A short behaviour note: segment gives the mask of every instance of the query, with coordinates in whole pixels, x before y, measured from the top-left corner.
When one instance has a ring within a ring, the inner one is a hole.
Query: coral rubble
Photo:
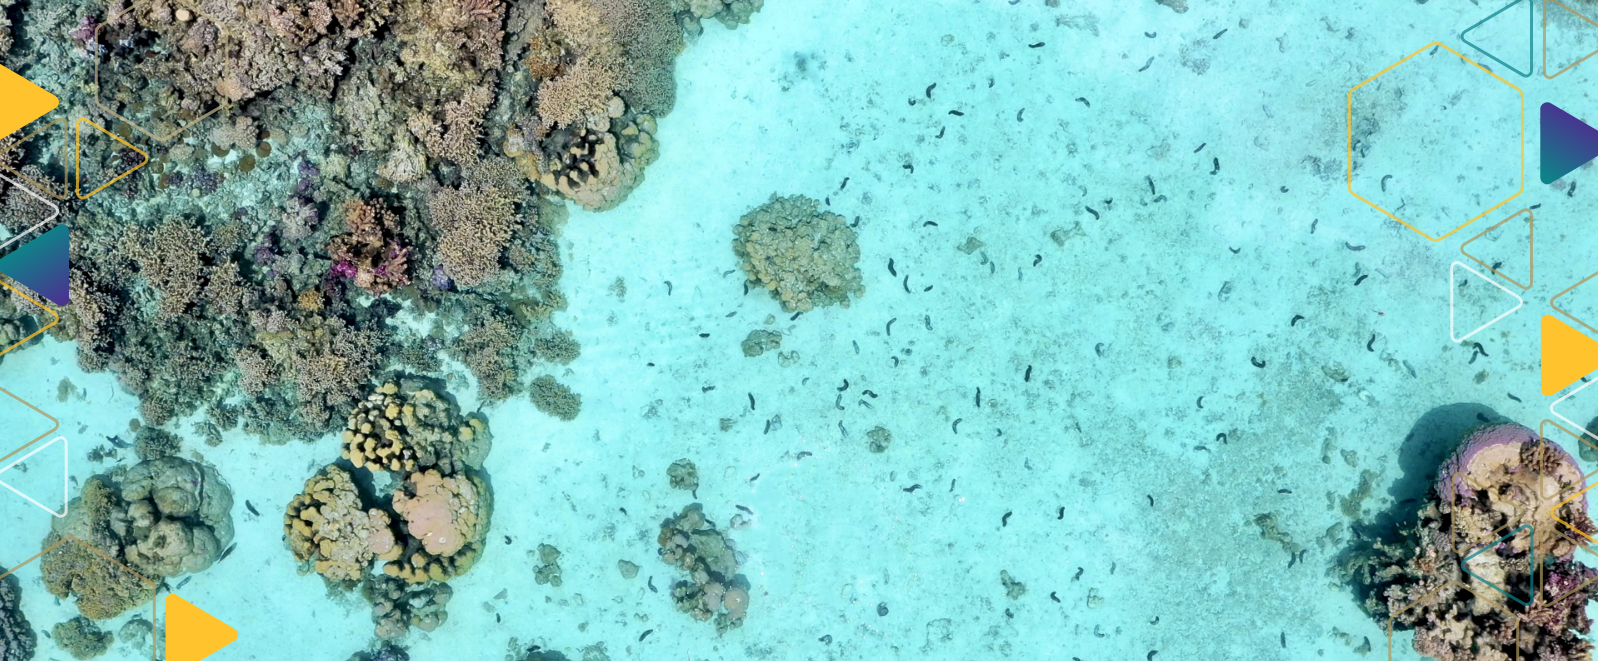
[[[1583,638],[1592,628],[1584,606],[1598,593],[1598,570],[1579,563],[1575,553],[1579,535],[1552,521],[1555,515],[1589,535],[1598,532],[1598,525],[1587,517],[1585,496],[1576,497],[1583,479],[1573,457],[1529,429],[1515,424],[1495,424],[1474,429],[1438,471],[1434,485],[1435,499],[1422,504],[1413,523],[1405,524],[1394,537],[1367,539],[1350,551],[1342,570],[1366,596],[1363,606],[1375,619],[1415,630],[1414,650],[1431,658],[1481,661],[1512,658],[1518,658],[1565,659],[1589,658],[1592,645]]]
[[[808,311],[816,307],[836,304],[848,307],[851,296],[859,297],[864,290],[861,274],[857,266],[860,256],[855,233],[842,216],[819,210],[820,202],[803,196],[782,197],[774,194],[768,202],[744,215],[734,230],[733,248],[750,283],[770,291],[788,313]]]
[[[678,515],[663,522],[657,538],[661,560],[688,573],[688,579],[675,582],[670,592],[678,609],[701,621],[714,619],[718,633],[741,626],[746,616],[750,596],[748,580],[738,572],[741,560],[735,546],[705,517],[701,504],[695,503],[684,508]]]

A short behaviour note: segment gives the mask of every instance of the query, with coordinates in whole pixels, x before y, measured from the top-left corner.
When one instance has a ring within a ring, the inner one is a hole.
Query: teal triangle
[[[41,295],[56,305],[67,305],[69,301],[68,274],[69,232],[65,225],[58,225],[0,259],[0,272],[12,278]]]
[[[1530,77],[1534,68],[1533,44],[1534,40],[1533,0],[1512,0],[1509,4],[1461,32],[1461,40],[1494,61],[1523,77]],[[1509,61],[1522,62],[1520,52],[1524,52],[1524,67],[1518,67]],[[1524,32],[1520,28],[1522,12],[1524,16]]]
[[[1525,600],[1510,593],[1503,588],[1471,572],[1467,563],[1476,556],[1494,549],[1500,544],[1514,537],[1522,530],[1526,530],[1531,538],[1529,546],[1531,556],[1531,566],[1535,567],[1538,560],[1535,556],[1535,532],[1531,525],[1522,525],[1499,539],[1486,545],[1467,556],[1460,563],[1462,571],[1494,589],[1523,606],[1530,606],[1531,601],[1536,592],[1536,571],[1531,572],[1529,591]]]

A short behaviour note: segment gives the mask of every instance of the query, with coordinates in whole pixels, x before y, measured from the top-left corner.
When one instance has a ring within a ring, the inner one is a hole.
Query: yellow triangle
[[[238,634],[236,630],[178,596],[169,593],[166,598],[166,661],[200,661],[237,640]]]
[[[10,135],[59,106],[58,98],[7,68],[0,66],[0,138]]]
[[[1565,323],[1550,315],[1544,315],[1541,324],[1541,389],[1544,395],[1552,395],[1598,368],[1598,343]]]

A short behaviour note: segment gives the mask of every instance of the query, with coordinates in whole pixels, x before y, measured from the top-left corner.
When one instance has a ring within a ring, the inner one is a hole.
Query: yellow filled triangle
[[[1552,395],[1598,368],[1598,343],[1570,326],[1550,315],[1544,315],[1541,324],[1541,389],[1544,395]]]
[[[200,661],[237,640],[238,634],[236,630],[178,596],[169,593],[166,598],[166,661]]]
[[[0,138],[8,136],[56,108],[59,104],[58,98],[20,75],[0,65]]]

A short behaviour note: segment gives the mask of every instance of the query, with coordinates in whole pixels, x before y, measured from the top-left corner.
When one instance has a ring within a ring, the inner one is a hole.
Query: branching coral
[[[1363,606],[1378,620],[1415,629],[1414,648],[1420,654],[1440,659],[1480,661],[1515,658],[1518,639],[1520,658],[1585,659],[1593,647],[1583,637],[1592,627],[1584,608],[1598,592],[1598,584],[1586,584],[1598,571],[1575,562],[1573,533],[1558,531],[1551,517],[1556,515],[1590,535],[1598,529],[1586,514],[1585,496],[1577,496],[1583,479],[1573,458],[1529,429],[1512,423],[1474,429],[1439,471],[1434,489],[1438,499],[1421,507],[1414,523],[1403,527],[1394,539],[1374,539],[1351,552],[1343,568],[1354,584],[1368,595]],[[1536,584],[1539,592],[1530,594],[1525,586]],[[1534,584],[1534,572],[1547,578]],[[1503,598],[1500,588],[1515,598]]]
[[[731,542],[704,516],[701,504],[695,503],[684,508],[682,512],[662,523],[658,539],[661,560],[688,573],[689,579],[673,584],[672,595],[678,609],[701,621],[714,619],[718,632],[741,626],[745,618],[749,602],[749,582],[739,573],[740,555]]]
[[[506,244],[521,221],[516,211],[523,198],[524,190],[520,174],[511,163],[503,159],[494,159],[466,169],[461,188],[441,188],[430,197],[428,205],[432,225],[438,233],[437,257],[449,278],[460,287],[475,287],[494,279],[500,273],[500,257]]]
[[[769,202],[744,215],[734,230],[733,248],[750,282],[769,290],[782,304],[785,311],[808,311],[819,305],[838,304],[848,308],[851,295],[858,297],[864,292],[861,273],[857,267],[860,255],[855,232],[841,215],[819,211],[819,201],[801,196],[781,197],[774,194]]]
[[[489,524],[491,505],[488,488],[480,479],[469,475],[446,477],[434,469],[412,474],[394,494],[392,507],[404,520],[408,543],[401,558],[384,566],[385,573],[411,582],[444,581],[469,569],[482,551]]]
[[[36,636],[24,614],[21,603],[21,592],[19,582],[16,576],[8,575],[0,579],[0,661],[29,661],[33,656],[37,641]],[[4,568],[0,566],[0,573],[7,572]]]
[[[480,469],[490,449],[490,440],[486,424],[478,417],[463,417],[452,402],[417,384],[407,382],[404,387],[391,382],[385,384],[353,409],[343,434],[343,456],[357,467],[404,473],[433,467],[448,475],[454,475],[470,469]]]
[[[359,200],[353,200],[346,206],[345,219],[348,233],[333,238],[327,248],[333,261],[332,272],[338,276],[352,279],[356,285],[378,297],[410,282],[406,274],[410,248],[399,238],[398,216],[386,208]]]
[[[553,376],[544,375],[534,379],[531,389],[532,402],[540,411],[565,421],[572,421],[579,415],[581,408],[581,396],[572,391],[569,387],[558,382]]]
[[[403,549],[397,544],[388,513],[379,508],[363,509],[359,493],[349,474],[336,466],[329,466],[306,482],[304,492],[292,499],[285,516],[285,533],[296,559],[303,563],[310,563],[316,572],[334,581],[356,581],[365,576],[374,558],[385,561],[396,560]]]

